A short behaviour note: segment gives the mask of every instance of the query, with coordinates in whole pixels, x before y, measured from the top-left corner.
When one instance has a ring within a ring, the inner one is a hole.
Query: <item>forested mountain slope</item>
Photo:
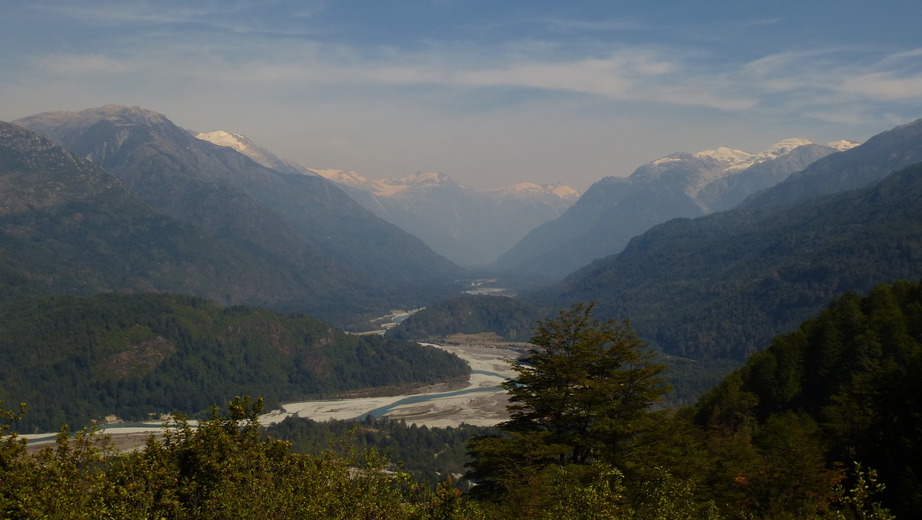
[[[922,118],[915,121],[876,135],[860,146],[818,160],[801,171],[793,174],[780,184],[752,196],[743,205],[750,208],[778,208],[799,203],[820,196],[861,188],[882,179],[891,173],[922,161]]]
[[[525,301],[508,297],[485,295],[465,295],[436,303],[408,317],[396,327],[387,333],[388,337],[420,341],[437,341],[453,334],[472,334],[487,331],[495,333],[498,339],[506,341],[524,342],[530,340],[538,320],[546,317],[549,313],[548,309]]]
[[[794,331],[775,338],[770,347],[752,357],[745,365],[700,400],[695,411],[698,424],[730,444],[732,439],[752,438],[767,451],[781,454],[785,448],[796,458],[799,449],[803,459],[789,466],[787,476],[797,483],[808,476],[810,460],[832,466],[834,462],[846,464],[856,461],[879,472],[887,504],[899,518],[913,518],[922,507],[922,445],[918,442],[922,424],[922,379],[922,285],[904,281],[875,287],[864,297],[852,292],[839,297]],[[732,464],[744,474],[759,470],[747,468],[746,449],[735,449]]]
[[[778,210],[735,210],[692,220],[677,219],[656,227],[632,241],[622,254],[599,260],[568,277],[564,282],[535,298],[547,305],[563,306],[569,302],[598,301],[597,313],[604,317],[630,318],[642,336],[651,340],[667,353],[697,358],[725,357],[740,359],[766,346],[773,336],[790,329],[818,310],[830,298],[851,290],[866,291],[878,283],[922,277],[922,165],[916,165],[891,175],[876,185],[856,191],[815,199]]]
[[[52,296],[0,304],[0,348],[5,362],[0,367],[0,399],[8,403],[26,402],[29,412],[24,423],[27,430],[55,431],[65,422],[77,428],[111,413],[123,419],[144,419],[177,410],[192,415],[241,394],[264,396],[268,407],[309,397],[331,396],[351,390],[411,384],[425,384],[467,376],[469,368],[463,361],[440,350],[376,336],[348,335],[306,315],[285,314],[243,307],[223,307],[199,298],[171,295],[108,295],[86,297]]]
[[[217,238],[202,230],[159,213],[125,189],[121,182],[91,162],[73,156],[46,138],[15,125],[0,122],[0,234],[2,285],[0,300],[60,292],[84,294],[107,291],[168,291],[193,293],[227,303],[276,304],[280,301],[297,301],[330,305],[332,296],[351,288],[334,277],[307,278],[233,241]]]
[[[655,225],[677,217],[693,218],[733,207],[748,195],[773,185],[818,159],[837,151],[833,148],[798,139],[789,139],[777,144],[768,151],[755,155],[740,151],[723,148],[693,154],[676,153],[639,167],[629,177],[607,177],[593,184],[574,205],[561,216],[536,228],[499,258],[494,267],[520,276],[524,274],[559,279],[596,259],[618,253],[625,247],[630,239]]]
[[[111,105],[79,112],[48,112],[14,122],[51,137],[78,156],[86,157],[116,175],[133,193],[164,213],[200,227],[214,235],[233,242],[268,260],[284,263],[309,276],[338,280],[360,293],[362,284],[377,285],[375,293],[395,297],[433,282],[442,283],[458,275],[458,268],[426,247],[420,240],[372,215],[333,184],[319,177],[283,173],[261,166],[239,152],[195,138],[162,115],[143,109]]]

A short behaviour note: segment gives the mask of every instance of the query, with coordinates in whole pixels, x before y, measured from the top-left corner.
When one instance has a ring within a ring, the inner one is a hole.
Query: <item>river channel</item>
[[[452,391],[421,391],[393,396],[347,399],[321,400],[284,404],[281,409],[272,411],[260,417],[260,423],[269,426],[290,417],[301,417],[319,421],[360,419],[367,416],[401,419],[408,423],[433,427],[457,426],[461,424],[492,426],[509,418],[506,409],[508,398],[500,384],[514,375],[508,362],[521,354],[514,348],[473,345],[453,346],[430,345],[456,354],[471,366],[472,372],[466,387]],[[113,435],[113,439],[125,438],[120,442],[130,449],[142,444],[148,434],[163,430],[163,422],[106,425],[101,430]],[[22,435],[33,444],[38,445],[54,441],[55,433]],[[135,436],[133,441],[128,441],[127,436]]]
[[[512,348],[474,345],[454,346],[431,345],[453,353],[469,363],[473,371],[465,388],[447,392],[428,392],[424,390],[395,396],[310,401],[285,404],[282,409],[273,411],[261,417],[262,424],[272,424],[290,417],[301,417],[320,421],[358,419],[368,416],[398,418],[413,424],[433,426],[456,426],[461,424],[494,425],[508,418],[505,407],[508,402],[506,393],[499,385],[513,375],[508,361],[517,358],[520,352]]]

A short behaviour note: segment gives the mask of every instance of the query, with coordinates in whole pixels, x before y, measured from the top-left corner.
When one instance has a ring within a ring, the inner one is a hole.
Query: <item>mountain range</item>
[[[158,212],[192,226],[211,237],[232,245],[298,280],[274,299],[222,298],[218,301],[257,303],[285,309],[307,310],[328,314],[333,306],[378,309],[397,304],[418,304],[422,300],[444,292],[462,270],[427,247],[422,241],[365,210],[333,183],[317,176],[284,173],[261,165],[234,150],[198,139],[160,114],[139,108],[112,105],[75,112],[49,112],[21,119],[14,123],[49,137],[77,156],[86,158],[118,178],[120,185]]]
[[[873,137],[861,146],[826,156],[781,183],[754,196],[735,209],[694,219],[680,218],[661,224],[633,239],[621,253],[600,259],[572,274],[535,299],[555,307],[578,301],[598,301],[598,313],[608,317],[629,317],[642,335],[656,343],[664,352],[696,358],[719,357],[741,359],[765,347],[773,336],[793,328],[833,297],[849,291],[865,292],[875,285],[901,279],[919,280],[922,272],[922,119]]]
[[[333,169],[311,169],[280,158],[243,135],[218,130],[197,134],[198,138],[237,150],[263,165],[284,172],[317,175],[335,182],[361,205],[381,218],[420,238],[437,253],[462,266],[471,267],[491,264],[514,243],[535,227],[558,217],[580,197],[577,191],[562,184],[543,185],[521,183],[494,190],[478,190],[459,184],[445,174],[436,172],[420,172],[400,178],[370,179],[355,172]]]
[[[440,332],[471,333],[494,329],[506,338],[527,339],[530,321],[573,303],[595,301],[597,318],[630,319],[639,334],[665,354],[692,364],[739,362],[820,310],[831,298],[849,291],[867,291],[876,284],[922,276],[922,119],[881,133],[861,145],[844,141],[821,146],[801,139],[787,139],[756,155],[723,147],[695,154],[676,153],[640,167],[629,178],[608,177],[594,184],[574,205],[575,193],[563,186],[520,185],[493,192],[475,192],[436,172],[378,182],[342,170],[310,170],[279,158],[237,134],[211,132],[207,140],[173,124],[166,116],[136,107],[111,105],[79,112],[50,112],[0,125],[0,303],[16,322],[32,320],[8,339],[10,345],[47,327],[47,318],[16,314],[18,307],[66,310],[103,305],[112,310],[135,301],[123,294],[108,300],[57,299],[51,294],[138,293],[184,293],[229,305],[243,304],[308,313],[340,325],[357,323],[391,308],[430,306],[393,331],[394,338],[440,337]],[[460,292],[465,271],[456,264],[478,265],[514,243],[512,238],[471,240],[468,227],[496,228],[494,237],[525,233],[526,221],[536,227],[497,261],[496,270],[562,280],[514,299],[481,296],[449,299]],[[170,300],[169,311],[143,318],[151,331],[172,315],[202,316],[203,301]],[[219,327],[196,339],[182,363],[191,366],[207,362]],[[117,334],[131,355],[157,353],[164,342],[135,342],[131,323]],[[209,308],[207,321],[221,322],[229,314],[251,315],[241,307]],[[376,353],[363,349],[342,364],[368,367]],[[59,367],[62,374],[87,368],[77,355]],[[0,386],[6,387],[24,372],[0,369]],[[54,370],[27,352],[30,370]],[[387,371],[401,363],[393,359],[373,369]],[[429,235],[428,244],[409,232]]]
[[[211,298],[221,303],[247,303],[312,312],[322,317],[373,312],[397,303],[429,304],[457,293],[462,270],[405,231],[377,217],[352,198],[374,194],[379,205],[403,193],[425,193],[434,209],[450,207],[436,194],[459,186],[442,174],[419,174],[402,180],[373,181],[348,172],[311,172],[254,149],[237,151],[241,136],[225,135],[222,146],[207,142],[172,124],[165,116],[137,108],[109,106],[77,112],[39,114],[16,122],[52,137],[71,151],[72,155],[36,135],[5,125],[3,220],[5,300],[51,292],[181,291]],[[628,318],[666,353],[697,358],[741,359],[842,291],[869,289],[873,284],[922,275],[917,266],[916,168],[893,174],[922,160],[922,121],[876,135],[860,147],[846,141],[825,146],[788,138],[757,155],[723,147],[695,154],[676,153],[640,167],[628,178],[603,178],[560,217],[537,228],[500,260],[507,261],[543,234],[544,258],[561,257],[563,263],[537,270],[540,274],[564,273],[567,262],[577,267],[562,282],[527,296],[546,308],[561,308],[577,301],[596,301],[603,317]],[[345,182],[366,185],[350,197],[341,187]],[[541,262],[522,262],[513,269],[537,268]],[[254,161],[276,161],[275,170]]]
[[[424,172],[401,178],[376,181],[373,190],[368,185],[346,186],[346,191],[364,206],[382,218],[421,238],[437,252],[465,267],[476,267],[491,264],[513,243],[519,240],[534,227],[558,217],[578,199],[578,192],[562,184],[546,185],[522,183],[488,191],[476,190],[459,184],[444,174],[433,172]],[[330,178],[337,180],[342,176],[338,173]]]
[[[16,125],[0,123],[0,257],[3,288],[0,299],[5,301],[48,293],[68,293],[85,294],[116,291],[142,292],[149,291],[194,293],[227,303],[251,302],[267,303],[310,294],[321,300],[347,287],[332,279],[315,285],[228,241],[217,238],[197,227],[177,220],[157,211],[133,194],[116,178],[90,161],[73,156],[48,139]]]
[[[724,147],[692,154],[675,153],[641,166],[628,177],[606,177],[592,185],[580,199],[560,217],[537,227],[500,257],[494,266],[496,270],[536,276],[552,280],[559,279],[596,259],[620,252],[631,238],[658,224],[677,217],[693,218],[732,208],[750,195],[774,185],[822,157],[857,145],[849,141],[840,141],[823,146],[803,139],[791,138],[777,143],[764,152],[753,154]]]

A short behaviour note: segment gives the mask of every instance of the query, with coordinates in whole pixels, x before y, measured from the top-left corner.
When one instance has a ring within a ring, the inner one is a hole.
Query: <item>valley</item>
[[[506,393],[499,385],[506,379],[513,376],[509,362],[519,357],[522,351],[521,347],[470,345],[452,345],[448,346],[427,344],[454,354],[469,364],[473,373],[466,383],[453,385],[461,388],[446,388],[442,385],[425,387],[408,393],[393,396],[309,401],[283,404],[280,410],[271,411],[261,417],[261,422],[269,426],[290,417],[306,418],[317,421],[359,419],[366,415],[403,420],[410,424],[433,427],[447,427],[465,424],[480,426],[492,426],[508,418],[506,407],[508,400]]]
[[[465,424],[477,426],[493,426],[507,419],[508,395],[499,385],[514,374],[510,368],[510,361],[519,358],[523,349],[519,346],[473,344],[469,345],[442,345],[426,344],[458,356],[471,367],[471,376],[466,382],[424,386],[399,395],[317,400],[282,404],[279,409],[269,411],[258,418],[263,426],[271,426],[287,418],[302,418],[317,421],[338,421],[359,420],[368,415],[406,421],[406,424],[431,427],[455,427]],[[149,435],[162,433],[165,424],[162,420],[142,423],[118,423],[99,425],[99,431],[107,435],[119,450],[125,451],[142,447]],[[54,444],[56,436],[54,432],[23,434],[34,449]]]
[[[753,487],[705,491],[727,505],[780,486],[773,473],[797,464],[813,494],[835,502],[845,453],[861,451],[904,496],[919,497],[901,462],[849,421],[857,408],[893,437],[918,427],[909,416],[892,429],[886,416],[903,417],[896,409],[918,410],[909,392],[863,388],[893,380],[910,387],[899,367],[917,364],[919,289],[905,280],[922,279],[922,120],[895,127],[864,142],[825,146],[788,138],[759,155],[723,148],[692,154],[677,152],[639,167],[630,177],[604,177],[574,202],[562,186],[517,186],[515,204],[491,203],[440,174],[421,173],[377,186],[374,197],[325,176],[243,153],[248,150],[203,141],[160,114],[136,107],[110,105],[78,112],[42,113],[0,127],[0,247],[0,400],[29,403],[26,415],[1,410],[9,425],[28,433],[29,453],[46,458],[63,439],[48,433],[60,425],[99,424],[122,453],[138,448],[151,432],[168,441],[234,433],[248,420],[313,457],[328,441],[361,430],[350,442],[396,450],[431,482],[463,472],[466,453],[474,453],[486,475],[525,495],[544,485],[494,468],[493,456],[521,458],[517,471],[538,471],[547,482],[598,470],[597,460],[622,468],[631,487],[637,474],[668,466],[678,485],[737,485],[732,475],[751,475]],[[484,237],[460,239],[455,230],[497,229],[515,219],[517,228],[490,245]],[[172,409],[190,419],[188,429],[165,428],[154,420]],[[536,342],[525,371],[512,370],[527,341]],[[707,453],[718,464],[690,472],[693,453]],[[542,209],[521,221],[508,216],[535,203]],[[475,255],[452,254],[432,237]],[[233,396],[253,396],[230,401],[227,420],[217,410]],[[775,453],[785,445],[802,446],[804,453]],[[548,399],[532,412],[522,402]],[[436,222],[441,214],[459,217],[454,223]],[[635,440],[658,448],[628,449]],[[853,350],[861,363],[846,363]]]
[[[334,1],[136,2],[41,0],[3,3],[0,35],[0,519],[111,520],[897,520],[917,518],[922,510],[922,50],[918,33],[922,2],[610,2]]]

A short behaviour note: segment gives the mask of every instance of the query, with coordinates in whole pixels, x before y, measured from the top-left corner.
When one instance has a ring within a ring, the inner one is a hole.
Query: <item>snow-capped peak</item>
[[[788,153],[799,147],[811,144],[813,142],[802,138],[788,138],[774,144],[766,150],[756,155],[767,158],[766,159],[779,157]]]
[[[693,154],[697,157],[710,157],[728,163],[728,165],[725,171],[739,171],[745,169],[762,162],[780,157],[789,153],[795,149],[813,143],[809,140],[800,138],[786,138],[772,145],[767,149],[757,154],[752,154],[744,151],[728,148],[723,146],[713,150],[707,150]]]
[[[833,148],[839,151],[845,151],[852,148],[859,146],[861,143],[849,140],[835,140],[837,141],[828,142],[826,146]]]
[[[813,144],[812,141],[801,138],[786,138],[772,145],[762,152],[755,154],[751,154],[747,157],[732,163],[724,170],[728,173],[741,171],[760,163],[770,160],[776,159],[785,155],[802,146]]]
[[[504,197],[526,196],[538,194],[545,194],[552,195],[564,200],[577,200],[580,196],[578,191],[568,186],[558,183],[541,185],[525,182],[527,183],[519,183],[501,188],[494,191],[498,194]]]
[[[417,172],[416,174],[396,179],[388,179],[383,182],[395,185],[418,186],[436,186],[448,184],[456,184],[450,177],[440,172]]]
[[[310,169],[310,171],[320,176],[337,183],[352,186],[362,187],[371,184],[370,180],[353,171],[347,171],[335,169]]]
[[[744,151],[721,146],[716,149],[699,152],[693,155],[697,157],[708,157],[732,164],[733,165],[745,162],[752,158],[754,155]]]
[[[257,145],[251,140],[243,135],[222,130],[199,133],[194,136],[201,139],[216,145],[231,148],[249,157],[258,164],[286,173],[294,173],[309,174],[313,172],[296,163],[281,159],[265,149]]]
[[[689,196],[695,197],[702,188],[719,179],[736,174],[757,164],[782,157],[803,146],[813,144],[809,140],[798,138],[788,138],[774,144],[764,151],[756,154],[724,146],[691,154],[681,152],[672,154],[651,162],[635,171],[631,178],[642,182],[658,178],[667,171],[682,172],[685,184],[683,188]]]
[[[363,176],[354,171],[348,171],[336,169],[310,169],[311,172],[338,184],[367,191],[377,196],[389,196],[394,195],[406,189],[407,185],[401,185],[397,186],[389,184],[385,181],[370,179]]]
[[[197,133],[196,137],[213,143],[217,145],[232,148],[243,153],[254,146],[254,143],[244,136],[239,134],[228,132],[224,130],[215,130],[210,132]]]

